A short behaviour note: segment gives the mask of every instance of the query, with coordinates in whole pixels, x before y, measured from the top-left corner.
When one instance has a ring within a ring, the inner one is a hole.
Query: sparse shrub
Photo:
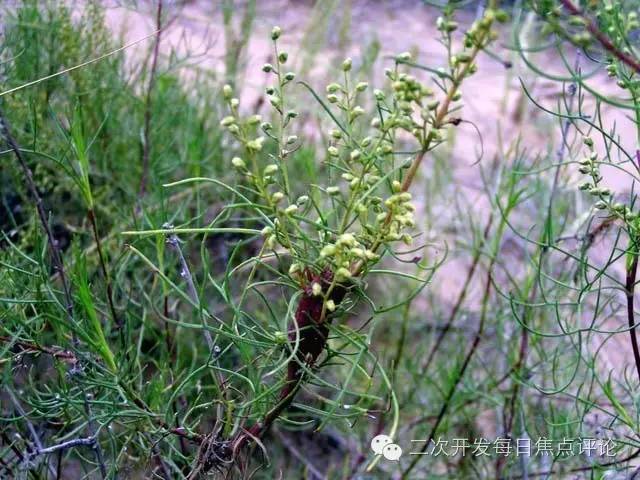
[[[153,15],[155,32],[147,38],[148,56],[133,66],[104,22],[104,9],[94,1],[75,12],[58,2],[25,0],[7,8],[2,40],[1,131],[5,145],[0,173],[0,364],[3,368],[0,478],[404,478],[519,478],[582,475],[603,479],[631,467],[639,451],[637,397],[640,369],[634,302],[640,230],[634,191],[640,156],[637,1],[612,3],[559,1],[489,2],[472,11],[454,2],[428,10],[445,59],[441,65],[417,38],[417,49],[376,60],[385,45],[369,39],[364,54],[336,61],[319,76],[311,65],[321,46],[310,45],[332,29],[332,15],[353,13],[351,4],[317,6],[299,52],[292,51],[289,29],[273,28],[262,74],[243,69],[252,54],[251,31],[260,27],[261,2],[223,2],[215,11],[224,31],[223,74],[188,63],[193,51],[165,50],[178,6],[161,1],[128,4]],[[519,82],[507,81],[500,119],[481,111],[481,126],[467,107],[485,93],[475,80],[484,70],[503,73],[517,68]],[[611,439],[611,455],[574,453],[589,438]],[[339,51],[360,40],[349,17],[339,22]],[[374,437],[393,443],[398,462],[369,448]],[[466,146],[463,162],[472,173],[472,186],[456,177],[460,145]],[[633,140],[616,131],[610,110],[633,126]],[[510,455],[517,441],[531,442],[532,455]],[[537,88],[541,78],[554,85],[553,102]],[[251,86],[263,82],[266,91],[250,106]],[[605,363],[615,339],[622,364]],[[493,455],[473,455],[485,439]],[[455,455],[434,455],[457,442]],[[620,171],[633,187],[611,180]],[[546,438],[557,450],[539,454]],[[515,84],[521,96],[513,106],[509,99]],[[499,133],[484,128],[497,121]]]

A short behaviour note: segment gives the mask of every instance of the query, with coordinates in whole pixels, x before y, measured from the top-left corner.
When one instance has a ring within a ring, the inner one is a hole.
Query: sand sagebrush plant
[[[373,89],[352,75],[353,61],[349,58],[342,62],[340,75],[336,82],[327,85],[325,94],[316,93],[306,82],[297,82],[295,73],[288,70],[288,53],[279,47],[280,27],[274,27],[271,33],[274,62],[264,65],[263,70],[272,80],[266,90],[268,100],[275,112],[271,121],[265,121],[258,115],[243,115],[240,101],[229,84],[222,89],[230,113],[219,123],[234,138],[239,154],[228,160],[241,178],[236,187],[224,185],[214,179],[194,178],[172,183],[171,187],[198,182],[213,182],[220,187],[233,190],[239,200],[227,209],[253,213],[239,223],[259,226],[263,239],[259,254],[242,265],[251,267],[250,279],[264,268],[276,276],[275,281],[292,292],[283,330],[263,332],[284,346],[284,359],[275,370],[284,370],[284,379],[267,392],[270,399],[264,414],[213,430],[202,444],[198,462],[192,475],[236,461],[247,443],[257,442],[292,403],[304,384],[317,377],[314,372],[325,362],[321,357],[336,326],[332,325],[333,319],[343,319],[356,308],[358,298],[366,298],[366,277],[375,273],[383,255],[398,249],[398,245],[412,245],[415,234],[415,208],[409,190],[426,155],[446,139],[448,130],[460,122],[452,113],[458,110],[462,97],[461,84],[477,71],[476,56],[497,36],[493,28],[494,20],[505,20],[506,14],[490,6],[464,35],[464,45],[451,53],[448,65],[440,71],[431,86],[410,74],[411,54],[398,54],[392,68],[385,71],[388,85],[384,90]],[[304,87],[332,122],[324,165],[329,171],[327,184],[299,185],[289,160],[305,140],[291,132],[298,113],[290,97],[291,89]],[[457,23],[448,15],[437,20],[443,41],[450,46]],[[242,306],[241,300],[228,327],[244,335],[237,325]],[[248,283],[244,292],[255,287]],[[270,258],[278,266],[269,266]]]
[[[438,267],[420,259],[424,248],[417,225],[417,209],[410,192],[429,153],[444,143],[460,121],[457,113],[463,105],[461,85],[477,72],[477,57],[495,38],[494,23],[506,17],[491,4],[469,30],[461,34],[449,8],[436,23],[447,52],[447,63],[426,82],[409,52],[398,55],[385,73],[386,83],[379,91],[354,73],[354,61],[346,59],[322,94],[289,70],[291,61],[278,42],[281,30],[272,29],[273,61],[262,68],[270,80],[266,93],[273,112],[266,118],[246,113],[231,86],[217,88],[204,80],[193,97],[179,87],[180,79],[157,65],[130,79],[125,73],[123,56],[106,57],[112,62],[54,77],[30,90],[19,86],[92,56],[81,49],[91,41],[98,52],[115,51],[96,5],[90,12],[92,21],[76,26],[68,10],[27,1],[7,30],[5,73],[17,95],[4,97],[9,111],[2,137],[9,143],[2,157],[14,159],[9,175],[24,206],[56,205],[25,220],[11,219],[20,237],[2,236],[8,247],[2,250],[2,350],[8,410],[3,425],[2,471],[14,476],[133,476],[141,471],[168,478],[190,478],[231,467],[246,475],[252,458],[244,447],[261,444],[276,420],[290,428],[321,428],[379,413],[393,438],[398,430],[399,407],[389,373],[376,357],[366,325],[418,295]],[[302,96],[331,124],[325,133],[327,144],[312,167],[311,181],[302,180],[303,153],[316,147],[296,125],[303,112],[296,105]],[[368,284],[378,277],[391,277],[398,286],[412,285],[406,297],[384,305],[369,296]],[[361,327],[349,323],[362,310],[372,318]],[[62,245],[50,225],[69,233],[69,245]],[[401,267],[388,268],[385,257],[405,261]],[[162,187],[158,178],[186,178]],[[199,250],[192,248],[194,235],[203,235]],[[149,51],[154,66],[159,36]],[[57,58],[55,45],[74,56]],[[145,179],[144,198],[140,198],[140,178]],[[371,468],[377,460],[373,459],[356,467]],[[229,138],[221,141],[218,130],[225,129]],[[218,100],[228,112],[218,116]],[[206,160],[224,158],[224,166]]]

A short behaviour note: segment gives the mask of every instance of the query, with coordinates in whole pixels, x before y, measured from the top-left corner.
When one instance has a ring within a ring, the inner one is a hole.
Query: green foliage
[[[3,368],[0,429],[0,478],[194,478],[209,476],[256,478],[510,478],[626,475],[640,449],[638,387],[640,380],[634,297],[640,242],[637,190],[640,105],[637,2],[515,1],[507,13],[491,2],[473,18],[460,2],[449,2],[438,12],[421,5],[432,17],[444,61],[419,41],[412,51],[381,58],[392,46],[356,36],[358,2],[320,2],[310,10],[309,27],[298,37],[277,27],[270,32],[270,57],[261,77],[245,69],[254,30],[260,30],[262,2],[224,2],[216,9],[224,36],[224,75],[189,65],[189,55],[162,44],[154,63],[155,42],[167,42],[166,29],[144,40],[148,55],[133,66],[121,40],[105,27],[105,12],[97,1],[75,10],[55,1],[25,0],[3,8],[2,74],[3,162],[0,177],[0,363]],[[587,438],[611,438],[616,455],[425,456],[439,438],[499,441],[548,438],[578,446]],[[481,120],[499,129],[470,128],[476,79],[497,63],[517,68],[521,99],[512,115],[506,89],[503,116]],[[371,438],[383,432],[405,450],[400,462],[391,462],[369,450]],[[338,57],[320,80],[313,67],[327,37],[336,33]],[[473,185],[459,179],[460,147],[468,144],[463,162],[472,171]],[[248,107],[251,87],[265,81],[265,97]],[[45,219],[37,214],[28,171],[44,204]],[[555,88],[552,100],[539,92],[542,78]],[[171,28],[171,9],[161,8],[160,24]],[[9,138],[14,137],[28,169],[18,162]],[[351,41],[363,54],[344,60]],[[290,55],[292,38],[301,38],[299,51]],[[49,245],[45,225],[58,241]]]

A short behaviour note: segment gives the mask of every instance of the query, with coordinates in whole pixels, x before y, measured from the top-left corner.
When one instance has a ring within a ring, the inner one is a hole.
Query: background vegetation
[[[2,139],[0,178],[0,478],[538,478],[635,478],[640,452],[640,356],[635,338],[635,289],[640,227],[634,184],[640,173],[639,2],[540,1],[522,2],[392,2],[386,6],[324,0],[309,4],[263,1],[101,3],[24,0],[2,6],[0,99]],[[358,227],[357,241],[372,247],[372,257],[352,249],[345,267],[323,249]],[[399,198],[409,189],[413,204],[401,213],[409,238],[387,229],[392,206],[371,199]],[[398,463],[373,455],[369,442],[378,434],[388,434],[405,452]],[[296,321],[327,316],[325,338],[305,344],[311,330],[295,329]],[[464,438],[471,444],[466,454],[434,455],[432,447]],[[495,446],[530,440],[532,455],[505,455]],[[472,455],[474,439],[491,442],[489,455]],[[607,443],[607,452],[580,449],[590,438]],[[122,28],[125,11],[144,24],[150,28]],[[553,439],[555,451],[540,455],[540,439]],[[314,282],[325,292],[316,308]],[[260,70],[265,61],[278,75]],[[329,284],[342,294],[326,293]]]

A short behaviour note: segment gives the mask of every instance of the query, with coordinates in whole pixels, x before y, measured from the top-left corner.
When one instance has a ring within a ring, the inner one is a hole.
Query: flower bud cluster
[[[373,261],[378,260],[379,256],[364,246],[353,233],[344,233],[337,238],[335,242],[326,244],[320,251],[320,257],[327,262],[333,267],[336,280],[340,282],[351,278],[351,266],[361,261]]]
[[[329,272],[334,282],[347,282],[352,275],[359,274],[379,260],[378,249],[390,242],[412,243],[411,229],[415,228],[414,209],[411,196],[401,184],[404,168],[413,167],[411,162],[398,163],[395,146],[405,131],[418,142],[417,150],[423,154],[442,141],[449,121],[449,105],[461,99],[460,86],[465,77],[474,73],[477,50],[487,45],[495,36],[491,25],[505,16],[503,12],[488,9],[465,35],[465,47],[450,57],[448,72],[444,67],[436,73],[447,94],[439,101],[430,87],[417,77],[403,70],[403,66],[412,65],[412,54],[407,51],[396,56],[394,68],[385,71],[389,86],[384,90],[374,89],[370,94],[375,105],[369,118],[370,128],[360,124],[365,117],[366,93],[370,88],[367,82],[352,80],[354,63],[349,57],[342,62],[340,74],[343,80],[326,85],[326,101],[337,113],[330,113],[336,124],[328,133],[327,161],[339,178],[324,189],[320,187],[295,199],[287,179],[287,157],[299,143],[297,136],[283,132],[296,113],[287,109],[285,99],[286,87],[295,80],[295,74],[284,69],[288,61],[287,53],[278,50],[277,41],[283,33],[276,26],[270,35],[274,43],[274,61],[263,66],[263,71],[276,80],[265,90],[269,101],[277,113],[271,123],[257,116],[241,119],[238,113],[239,102],[229,85],[222,91],[232,113],[220,122],[244,147],[244,154],[232,158],[232,166],[254,182],[254,190],[264,203],[258,208],[276,218],[262,232],[266,249],[285,248],[295,260],[289,270],[290,277],[312,291],[314,295],[323,295],[324,285],[311,286],[307,271]],[[451,34],[459,26],[449,17],[438,21],[438,27],[451,46]],[[277,152],[262,153],[267,138],[277,143]],[[327,298],[325,305],[330,312],[335,308]],[[266,166],[258,160],[268,156],[270,160]],[[413,178],[415,171],[411,169],[404,179]],[[316,257],[309,257],[309,252],[320,252]],[[323,212],[324,206],[331,208],[327,215]]]
[[[328,102],[337,106],[340,110],[344,111],[347,118],[347,122],[350,124],[354,123],[356,119],[365,113],[364,108],[356,103],[361,99],[360,95],[368,89],[368,82],[360,82],[350,88],[345,80],[345,84],[333,83],[329,84],[326,88],[327,100]],[[347,79],[352,67],[352,60],[348,58],[343,61],[342,68]]]
[[[261,121],[261,115],[252,115],[242,119],[239,113],[239,99],[233,96],[233,88],[229,85],[223,86],[223,96],[229,107],[230,114],[222,119],[220,123],[221,127],[226,129],[244,148],[248,155],[254,154],[261,151],[264,145],[265,137],[258,134],[258,126]],[[243,158],[236,156],[231,161],[233,167],[239,172],[249,177],[255,176],[247,167],[247,163]]]
[[[489,43],[497,38],[497,32],[492,29],[493,23],[496,21],[503,23],[507,21],[508,17],[507,13],[503,10],[487,8],[481,18],[473,22],[469,30],[465,33],[464,46],[467,48],[475,47],[479,49],[485,48]]]
[[[635,219],[635,216],[628,207],[620,203],[611,204],[611,199],[612,193],[610,189],[605,187],[599,186],[603,178],[600,172],[597,163],[598,156],[594,148],[594,141],[589,137],[585,137],[583,141],[587,149],[587,155],[581,160],[579,169],[580,173],[591,176],[591,180],[580,183],[579,190],[587,192],[591,195],[598,199],[594,205],[594,209],[603,210],[607,209],[613,214],[622,218],[627,221]]]
[[[411,201],[412,197],[410,193],[400,191],[400,186],[399,182],[394,182],[394,190],[397,191],[383,202],[387,212],[382,212],[378,214],[376,219],[380,228],[382,233],[382,237],[385,242],[402,241],[409,246],[413,240],[410,234],[405,232],[406,229],[410,229],[415,227],[415,221],[414,216],[415,208]]]

